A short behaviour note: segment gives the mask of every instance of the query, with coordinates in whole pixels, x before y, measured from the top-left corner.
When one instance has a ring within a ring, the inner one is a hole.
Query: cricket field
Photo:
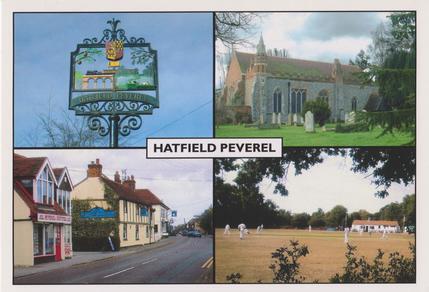
[[[316,231],[285,229],[264,229],[261,233],[257,234],[255,229],[249,229],[250,234],[246,235],[244,239],[240,241],[238,230],[231,229],[231,235],[224,235],[224,229],[216,229],[215,238],[215,278],[217,283],[227,283],[226,276],[232,273],[238,273],[242,274],[241,283],[254,283],[260,280],[264,283],[272,283],[273,274],[269,267],[273,262],[271,255],[278,247],[289,246],[290,240],[298,240],[300,244],[307,245],[310,253],[299,260],[301,275],[305,277],[305,282],[312,282],[316,280],[320,283],[325,283],[337,273],[341,273],[346,261],[346,245],[344,241],[344,232],[338,231]],[[383,258],[387,261],[389,253],[397,251],[407,257],[411,257],[409,243],[415,243],[415,236],[401,233],[393,234],[388,234],[387,238],[382,239],[382,234],[374,233],[370,236],[367,232],[360,235],[356,232],[350,232],[349,243],[357,247],[357,255],[366,257],[371,263],[379,248],[386,253]]]

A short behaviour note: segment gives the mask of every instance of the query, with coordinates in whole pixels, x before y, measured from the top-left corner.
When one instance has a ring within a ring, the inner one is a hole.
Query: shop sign
[[[37,221],[39,222],[43,222],[58,223],[71,224],[71,216],[63,215],[50,214],[38,213],[37,216]]]
[[[100,207],[95,207],[88,211],[81,211],[80,213],[80,217],[83,218],[89,219],[94,218],[116,218],[117,214],[117,212],[113,210],[106,210]]]

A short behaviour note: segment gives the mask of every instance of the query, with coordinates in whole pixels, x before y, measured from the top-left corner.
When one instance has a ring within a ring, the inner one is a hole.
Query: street
[[[213,237],[191,238],[179,236],[172,238],[172,244],[149,250],[136,251],[134,253],[72,266],[20,277],[14,278],[14,284],[90,284],[127,283],[137,284],[138,283],[213,283]]]

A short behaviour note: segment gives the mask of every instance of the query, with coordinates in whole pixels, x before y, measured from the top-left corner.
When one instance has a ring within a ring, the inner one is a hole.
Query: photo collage
[[[13,12],[13,185],[12,214],[13,285],[131,284],[235,284],[416,283],[416,178],[416,11],[384,11],[230,12]],[[214,141],[218,138],[264,140],[281,137],[282,148],[280,157],[230,156],[207,158],[148,158],[148,139],[197,139]]]

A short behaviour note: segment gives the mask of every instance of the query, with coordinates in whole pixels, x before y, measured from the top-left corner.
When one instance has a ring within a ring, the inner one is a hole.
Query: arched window
[[[355,97],[352,98],[352,103],[351,108],[352,106],[352,111],[356,111],[357,109],[357,98]]]
[[[282,94],[280,89],[278,88],[277,88],[274,93],[273,96],[273,112],[276,113],[281,113],[282,105]]]
[[[37,192],[36,197],[37,203],[46,204],[52,205],[54,200],[54,185],[52,176],[48,168],[48,166],[45,166],[45,167],[37,179]]]
[[[301,113],[304,104],[306,100],[306,90],[304,89],[292,89],[291,96],[291,112],[294,113]]]
[[[329,104],[329,94],[328,90],[325,89],[321,90],[318,94],[318,98],[320,98],[324,101]]]

